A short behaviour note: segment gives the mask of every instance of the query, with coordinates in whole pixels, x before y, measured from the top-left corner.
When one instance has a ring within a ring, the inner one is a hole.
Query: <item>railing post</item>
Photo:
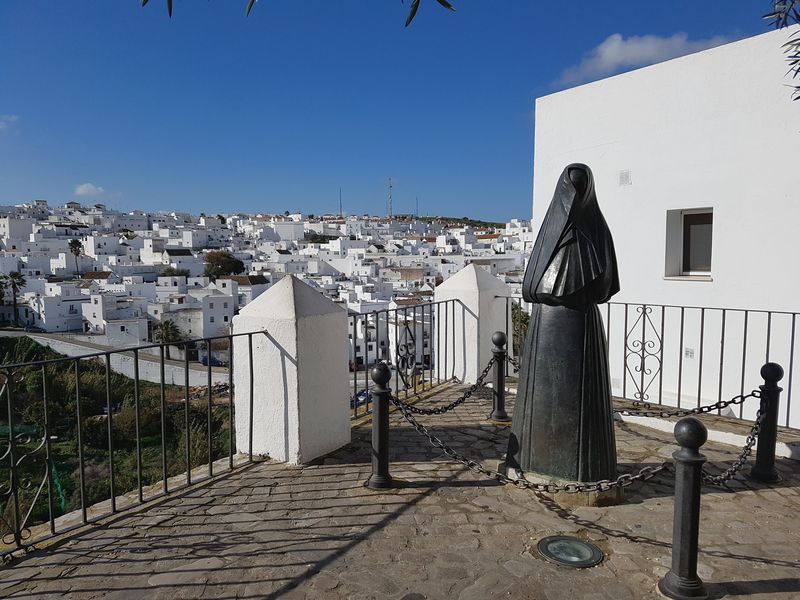
[[[494,358],[493,373],[493,408],[491,413],[488,418],[493,421],[504,422],[509,422],[510,419],[505,409],[505,385],[506,363],[507,352],[506,348],[507,338],[506,334],[501,331],[498,331],[493,334],[492,339],[493,344],[492,353]]]
[[[773,483],[780,480],[780,476],[775,468],[775,454],[777,434],[779,403],[779,399],[782,388],[778,386],[778,382],[783,378],[784,372],[780,364],[767,362],[761,369],[760,373],[765,385],[760,386],[762,419],[758,437],[755,466],[751,469],[750,478],[765,483]]]
[[[706,599],[708,595],[697,573],[697,562],[702,473],[702,466],[707,459],[698,450],[707,441],[707,428],[695,417],[684,417],[675,425],[674,435],[681,448],[673,453],[675,469],[675,487],[671,570],[658,582],[658,589],[667,597],[680,600],[691,599]]]
[[[374,396],[372,423],[372,472],[364,485],[371,489],[387,489],[393,487],[393,481],[389,471],[389,409],[391,390],[388,384],[391,378],[391,372],[386,363],[380,362],[371,369],[370,374],[375,385],[372,392]]]

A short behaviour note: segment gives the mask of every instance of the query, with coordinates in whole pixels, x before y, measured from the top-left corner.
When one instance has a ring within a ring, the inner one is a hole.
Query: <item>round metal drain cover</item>
[[[573,537],[565,536],[550,536],[540,540],[537,545],[538,552],[546,559],[557,564],[574,568],[583,568],[595,566],[603,560],[604,556],[601,550],[592,544]]]

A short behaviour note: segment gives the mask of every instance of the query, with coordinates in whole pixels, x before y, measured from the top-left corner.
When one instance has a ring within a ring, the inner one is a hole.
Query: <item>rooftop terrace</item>
[[[660,597],[654,587],[670,566],[674,485],[669,473],[626,488],[626,501],[616,507],[565,509],[546,497],[491,481],[446,458],[393,412],[391,426],[391,474],[406,484],[385,494],[362,487],[370,471],[370,417],[354,422],[352,443],[311,466],[293,467],[268,461],[246,466],[197,486],[47,542],[28,555],[18,558],[0,572],[0,596],[7,598],[321,598],[464,599],[507,598],[620,600]],[[784,480],[774,485],[755,484],[741,475],[726,488],[703,487],[700,539],[699,573],[714,598],[790,599],[800,597],[800,528],[796,527],[800,498],[800,475],[795,461],[779,458],[776,465]],[[480,392],[453,412],[420,419],[454,448],[492,467],[505,451],[508,428],[486,421],[492,402]],[[620,472],[631,472],[669,460],[676,446],[671,434],[617,421],[616,430]],[[540,538],[555,534],[571,534],[597,543],[607,558],[594,569],[572,570],[546,562],[537,555],[535,545]],[[737,448],[710,442],[703,447],[711,471],[721,471],[736,458]],[[420,402],[430,407],[451,402],[464,388],[450,383]]]

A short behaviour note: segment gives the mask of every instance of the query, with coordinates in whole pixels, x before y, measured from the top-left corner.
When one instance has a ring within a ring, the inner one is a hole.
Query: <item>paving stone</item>
[[[472,583],[462,590],[458,596],[458,600],[484,600],[488,598],[494,598],[505,597],[505,593],[512,583],[507,576],[502,573],[490,572],[479,577]]]
[[[409,482],[405,487],[378,493],[361,486],[370,471],[370,423],[354,426],[353,443],[314,466],[297,468],[266,461],[122,517],[105,526],[75,533],[63,544],[31,553],[0,571],[0,596],[12,598],[139,598],[175,600],[182,598],[385,598],[411,600],[447,598],[474,598],[630,600],[657,598],[656,583],[670,566],[673,499],[672,480],[664,477],[626,488],[626,502],[615,507],[566,509],[517,488],[501,485],[450,460],[392,414],[392,474]],[[800,510],[800,472],[781,460],[784,481],[775,489],[745,480],[734,482],[731,490],[703,487],[699,571],[716,597],[737,598],[752,594],[762,600],[786,600],[798,594],[800,530],[793,525]],[[486,425],[490,399],[478,398],[447,414],[425,418],[425,422],[441,439],[456,441],[467,455],[497,462],[506,451],[509,428]],[[620,471],[629,472],[670,457],[675,448],[672,435],[625,423],[616,424]],[[549,563],[529,551],[542,536],[568,533],[597,543],[608,557],[598,568],[572,571]],[[709,442],[702,450],[719,471],[732,461],[736,449]],[[435,407],[456,398],[458,386],[424,401]]]
[[[148,579],[147,584],[153,587],[164,586],[175,586],[185,584],[193,583],[199,580],[204,582],[208,576],[209,571],[223,566],[223,561],[218,558],[204,558],[186,564],[163,573],[154,574]]]

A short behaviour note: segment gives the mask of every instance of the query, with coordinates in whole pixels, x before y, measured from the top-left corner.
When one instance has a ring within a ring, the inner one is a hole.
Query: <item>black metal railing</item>
[[[263,332],[249,332],[64,357],[28,338],[3,338],[2,354],[6,359],[0,370],[0,556],[22,549],[46,537],[61,534],[120,511],[175,492],[253,460],[252,449],[236,448],[233,382],[234,338],[244,337],[252,355],[253,336]],[[192,360],[202,355],[202,363]],[[249,427],[252,432],[252,409]]]
[[[800,428],[800,415],[792,413],[793,373],[798,346],[797,331],[798,312],[611,302],[601,307],[606,333],[613,394],[631,400],[680,407],[701,406],[754,388],[758,383],[752,367],[765,362],[777,362],[786,366],[785,401],[779,423],[785,427]],[[506,330],[511,346],[518,356],[523,343],[531,307],[518,296],[505,298],[510,307]],[[756,407],[739,405],[737,412],[728,416],[753,421]]]
[[[454,375],[455,338],[453,328],[464,319],[464,306],[457,299],[437,302],[427,302],[363,313],[351,313],[349,319],[349,362],[352,380],[351,409],[352,419],[364,416],[372,411],[374,385],[369,375],[370,367],[381,361],[390,368],[394,390],[405,398],[423,393],[444,382],[452,380]]]

